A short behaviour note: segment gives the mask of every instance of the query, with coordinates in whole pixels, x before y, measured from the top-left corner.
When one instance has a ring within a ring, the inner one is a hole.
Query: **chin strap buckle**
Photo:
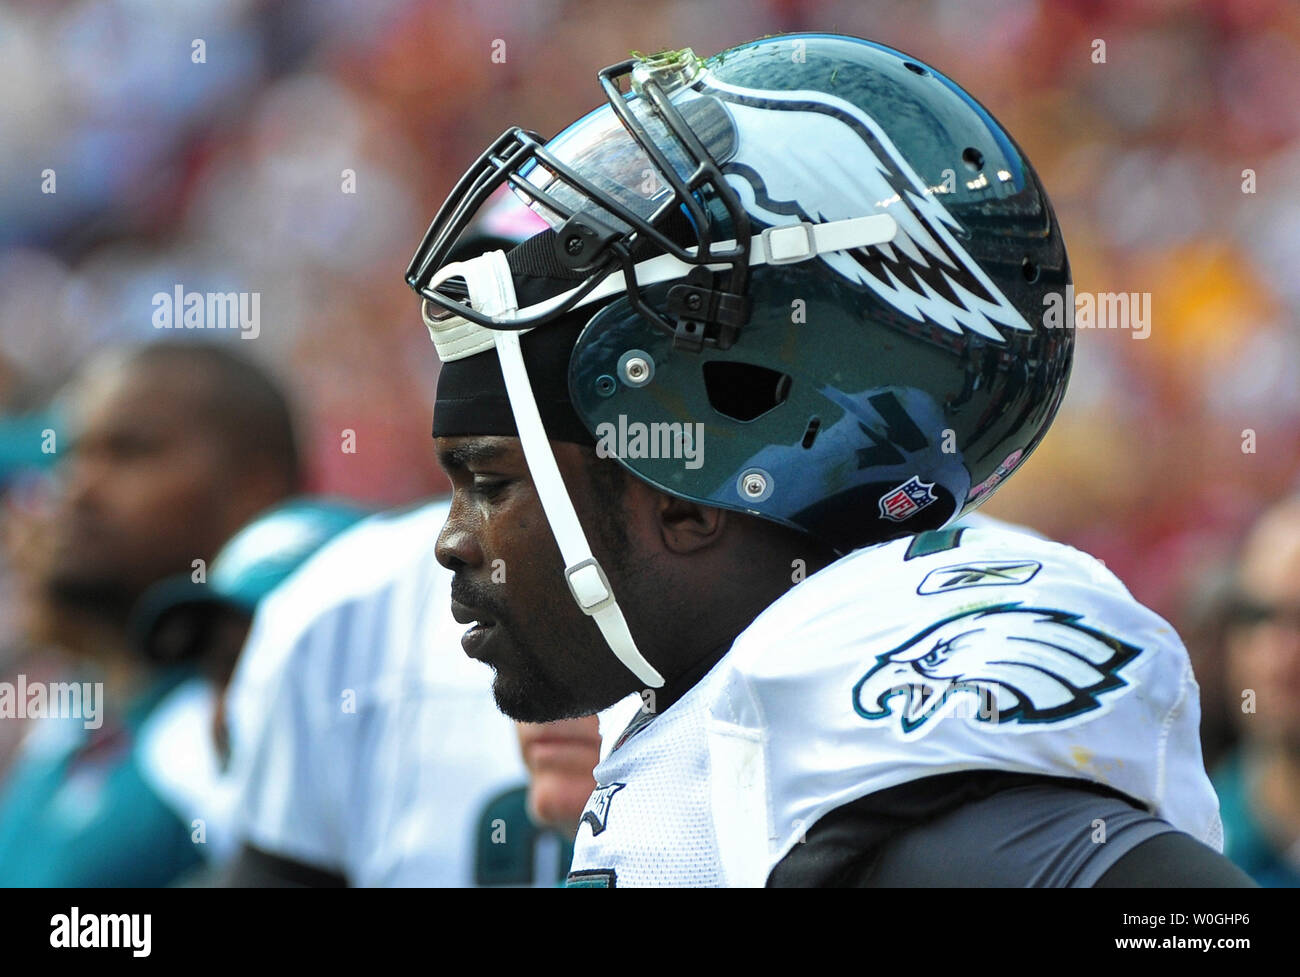
[[[565,568],[565,579],[578,606],[586,615],[593,616],[612,604],[615,598],[608,580],[602,568],[593,556]]]

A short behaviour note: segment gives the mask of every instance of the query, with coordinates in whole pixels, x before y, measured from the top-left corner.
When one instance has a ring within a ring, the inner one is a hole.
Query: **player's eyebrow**
[[[463,470],[474,464],[484,464],[497,459],[506,453],[508,447],[500,441],[470,440],[442,450],[438,452],[438,461],[446,471]]]

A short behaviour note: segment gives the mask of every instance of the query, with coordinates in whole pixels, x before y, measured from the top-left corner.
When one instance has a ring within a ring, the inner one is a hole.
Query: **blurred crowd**
[[[1280,586],[1299,524],[1284,512],[1241,555],[1249,529],[1267,509],[1300,489],[1300,274],[1300,7],[1288,0],[892,0],[866,5],[850,0],[641,0],[634,6],[606,0],[201,0],[7,0],[0,12],[0,482],[6,521],[0,568],[0,675],[59,676],[90,649],[128,641],[123,618],[111,635],[41,602],[55,545],[39,536],[60,511],[57,439],[69,410],[68,381],[130,367],[103,365],[103,354],[188,334],[156,329],[154,295],[183,290],[259,293],[262,323],[255,340],[231,330],[202,336],[259,365],[298,410],[292,475],[233,483],[228,460],[191,473],[209,482],[204,526],[141,499],[136,532],[157,537],[157,553],[141,554],[122,590],[137,598],[153,580],[187,570],[192,551],[209,558],[255,513],[298,493],[345,497],[371,509],[409,503],[446,489],[428,441],[436,362],[402,273],[437,204],[480,150],[510,122],[550,136],[600,100],[594,72],[637,51],[689,45],[704,54],[774,31],[828,29],[882,40],[937,66],[975,93],[1021,143],[1054,200],[1080,292],[1150,293],[1150,335],[1119,329],[1081,331],[1070,391],[1051,436],[986,510],[1092,552],[1186,637],[1202,685],[1206,763],[1221,770],[1229,841],[1264,882],[1293,885],[1300,877],[1300,767],[1268,752],[1299,734],[1244,710],[1241,694],[1262,681],[1257,710],[1300,714],[1300,595]],[[0,777],[25,725],[0,720]],[[139,692],[149,683],[125,665],[112,680]]]

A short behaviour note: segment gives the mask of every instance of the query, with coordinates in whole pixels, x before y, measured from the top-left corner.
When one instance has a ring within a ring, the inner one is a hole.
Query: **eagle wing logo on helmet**
[[[781,92],[740,88],[711,78],[702,89],[725,101],[736,127],[737,144],[733,157],[722,168],[750,214],[773,226],[823,222],[881,213],[890,214],[900,229],[891,243],[823,254],[819,257],[844,278],[869,289],[903,314],[920,323],[932,322],[954,334],[974,333],[999,344],[1007,342],[1003,329],[1028,333],[1032,327],[952,235],[963,231],[872,118],[847,101],[812,91]],[[800,147],[797,153],[788,151],[792,142]]]
[[[922,735],[927,724],[942,713],[957,716],[959,705],[967,708],[959,715],[995,726],[1060,722],[1109,706],[1129,685],[1119,672],[1143,650],[1081,623],[1081,614],[1007,603],[964,612],[939,622],[877,658],[877,663],[853,688],[855,711],[864,719],[876,721],[897,720],[903,733]]]

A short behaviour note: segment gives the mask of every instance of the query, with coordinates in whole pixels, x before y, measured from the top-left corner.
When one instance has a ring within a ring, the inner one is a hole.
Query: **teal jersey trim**
[[[573,842],[554,830],[538,828],[527,813],[527,786],[518,786],[493,797],[485,805],[476,827],[474,881],[476,886],[557,886],[563,884],[573,858]]]

